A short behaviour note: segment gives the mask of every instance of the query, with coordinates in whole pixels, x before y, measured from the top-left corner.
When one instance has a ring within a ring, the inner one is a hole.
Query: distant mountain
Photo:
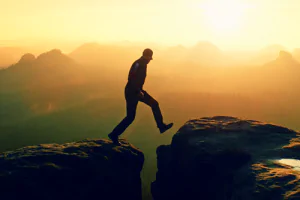
[[[201,41],[191,47],[185,47],[181,45],[173,46],[168,48],[163,52],[162,52],[164,60],[165,59],[166,59],[171,62],[178,62],[183,63],[195,65],[196,68],[199,68],[199,66],[219,66],[223,64],[221,60],[221,58],[224,62],[225,57],[220,49],[215,45],[209,42],[203,41]]]
[[[86,43],[82,45],[77,48],[72,52],[68,55],[71,56],[73,56],[79,53],[79,52],[82,53],[87,52],[85,53],[90,53],[92,51],[98,51],[102,46],[100,44],[96,43]]]
[[[271,56],[275,57],[279,54],[277,53],[281,51],[286,51],[286,47],[283,46],[278,44],[275,44],[267,46],[260,50],[260,54],[262,54],[266,56]]]
[[[27,54],[24,54],[21,58],[18,63],[21,64],[32,64],[35,60],[36,59],[34,55],[30,53],[25,53]]]
[[[295,48],[297,49],[294,49],[293,53],[292,53],[294,58],[299,62],[300,62],[300,48]]]
[[[298,64],[295,59],[294,59],[292,54],[286,51],[280,51],[278,56],[276,60],[278,62],[289,64]]]
[[[137,59],[141,54],[142,50],[140,48],[136,47],[131,47],[111,45],[104,45],[96,43],[87,43],[82,45],[69,54],[69,56],[80,64],[98,66],[115,66],[124,68],[124,65],[128,66],[133,60],[133,59]]]
[[[20,70],[24,68],[26,68],[26,70],[41,71],[57,69],[62,70],[64,66],[68,68],[77,65],[75,61],[66,55],[62,53],[59,49],[54,49],[50,51],[43,53],[36,57],[33,54],[29,53],[24,54],[19,60],[18,62],[12,65],[3,71],[13,71]],[[46,70],[45,67],[49,67]]]
[[[103,66],[111,67],[109,66],[119,67],[119,69],[126,69],[131,65],[134,60],[139,58],[142,54],[142,51],[146,48],[152,48],[154,52],[154,58],[155,64],[159,65],[164,65],[168,62],[176,63],[177,61],[187,63],[193,63],[197,65],[208,66],[218,66],[223,65],[224,61],[226,58],[221,50],[215,45],[206,41],[202,41],[193,46],[188,48],[181,45],[174,46],[164,49],[156,48],[151,46],[137,46],[115,45],[106,45],[95,43],[87,43],[82,45],[68,55],[79,63],[86,65]]]
[[[23,49],[18,47],[0,47],[0,68],[5,68],[17,62],[20,57],[27,51]]]
[[[231,88],[240,88],[239,91],[249,92],[253,92],[270,93],[279,95],[291,95],[299,92],[295,89],[300,83],[299,74],[300,76],[300,65],[294,58],[290,52],[284,51],[279,51],[274,59],[263,64],[250,66],[240,65],[239,67],[229,68],[222,68],[223,71],[215,72],[213,74],[218,74],[217,78],[213,78],[214,82],[221,80],[226,81],[226,85],[231,82]],[[223,83],[218,83],[221,85]]]
[[[7,68],[0,71],[1,87],[0,89],[15,88],[22,88],[34,84],[44,84],[49,86],[58,84],[72,80],[77,72],[78,68],[78,64],[74,60],[70,58],[59,50],[55,49],[48,52],[44,53],[40,55],[36,58],[33,54],[27,53],[22,56],[17,63]]]
[[[221,50],[215,45],[209,42],[203,41],[198,43],[192,47],[188,49],[187,58],[189,60],[197,63],[203,66],[222,66],[226,58]]]
[[[285,92],[290,93],[288,92],[293,92],[295,91],[295,87],[300,84],[300,78],[299,80],[300,70],[300,64],[293,58],[292,54],[286,51],[280,51],[276,59],[263,65],[262,69],[259,70],[259,75],[258,75],[262,81],[262,87],[266,86],[269,84],[273,87],[274,91],[276,88],[278,91]]]
[[[205,41],[201,41],[196,44],[196,45],[191,48],[192,51],[205,52],[212,54],[220,54],[222,53],[220,49],[215,45],[209,42]]]
[[[54,49],[50,51],[42,54],[38,56],[36,60],[37,64],[41,65],[54,66],[56,65],[61,67],[62,66],[67,66],[74,65],[75,63],[75,61],[66,55],[62,53],[59,49]]]
[[[268,62],[269,62],[276,59],[280,51],[286,51],[286,48],[284,46],[277,44],[273,44],[275,45],[270,45],[265,47],[258,52],[257,55],[254,56],[252,60],[253,60],[254,63],[261,64]]]
[[[299,63],[296,61],[291,53],[287,51],[282,51],[284,50],[278,52],[280,53],[277,54],[277,58],[274,60],[265,64],[265,66],[277,66],[277,68],[286,69],[291,69],[293,68],[298,69]]]
[[[172,46],[168,48],[162,53],[163,57],[172,61],[177,62],[180,60],[184,59],[187,55],[188,52],[186,51],[189,50],[185,47],[181,45],[176,45],[178,46]]]

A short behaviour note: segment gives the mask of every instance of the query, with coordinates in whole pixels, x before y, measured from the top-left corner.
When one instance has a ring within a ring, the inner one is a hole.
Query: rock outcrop
[[[194,199],[217,200],[267,200],[300,199],[300,172],[290,166],[279,161],[284,158],[300,159],[300,136],[298,132],[283,127],[252,120],[244,120],[232,117],[216,116],[218,117],[196,119],[188,121],[173,137],[171,145],[164,145],[157,148],[158,169],[156,181],[152,183],[152,195],[155,200],[170,199]]]
[[[36,146],[31,146],[22,148],[15,151],[5,152],[0,155],[0,199],[18,200],[22,199],[41,200],[64,200],[115,199],[124,199],[141,200],[141,182],[140,173],[143,167],[144,157],[143,153],[122,139],[122,146],[116,146],[107,140],[82,140],[84,141],[62,144],[44,144]]]

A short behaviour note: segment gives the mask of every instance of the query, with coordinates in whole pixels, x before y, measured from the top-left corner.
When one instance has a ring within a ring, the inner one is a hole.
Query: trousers
[[[138,102],[142,102],[151,107],[158,129],[159,128],[163,126],[163,117],[160,109],[159,104],[155,99],[144,90],[141,91],[145,94],[143,98],[138,95],[134,90],[127,86],[125,88],[126,109],[127,114],[125,118],[114,128],[111,134],[114,136],[118,136],[121,135],[134,120],[135,119]]]

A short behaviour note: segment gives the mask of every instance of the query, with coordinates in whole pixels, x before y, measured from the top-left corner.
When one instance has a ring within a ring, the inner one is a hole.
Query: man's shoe
[[[113,144],[120,146],[121,144],[118,140],[118,136],[114,136],[110,133],[109,135],[108,133],[108,137],[112,140]]]
[[[170,124],[165,125],[167,124],[163,124],[163,125],[164,126],[160,127],[159,128],[161,134],[165,132],[171,128],[172,128],[173,124],[174,123],[170,123]]]

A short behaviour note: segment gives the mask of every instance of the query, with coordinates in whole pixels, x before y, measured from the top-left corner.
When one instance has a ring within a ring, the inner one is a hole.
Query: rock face
[[[103,199],[128,199],[139,200],[142,198],[141,191],[141,184],[140,171],[142,170],[144,159],[143,153],[125,141],[121,141],[123,146],[116,146],[107,140],[82,140],[84,141],[62,144],[51,144],[25,147],[17,150],[0,154],[0,199],[8,199],[13,200],[17,199],[46,200],[63,200],[70,199],[74,200]]]
[[[300,199],[300,171],[295,170],[292,166],[280,163],[278,160],[282,158],[287,158],[300,159],[300,137],[299,133],[284,127],[264,123],[252,120],[243,120],[232,117],[216,116],[218,117],[196,119],[188,121],[173,137],[171,145],[164,145],[157,148],[158,169],[156,181],[152,183],[152,195],[155,200],[170,199],[196,199],[219,200],[267,200]]]

